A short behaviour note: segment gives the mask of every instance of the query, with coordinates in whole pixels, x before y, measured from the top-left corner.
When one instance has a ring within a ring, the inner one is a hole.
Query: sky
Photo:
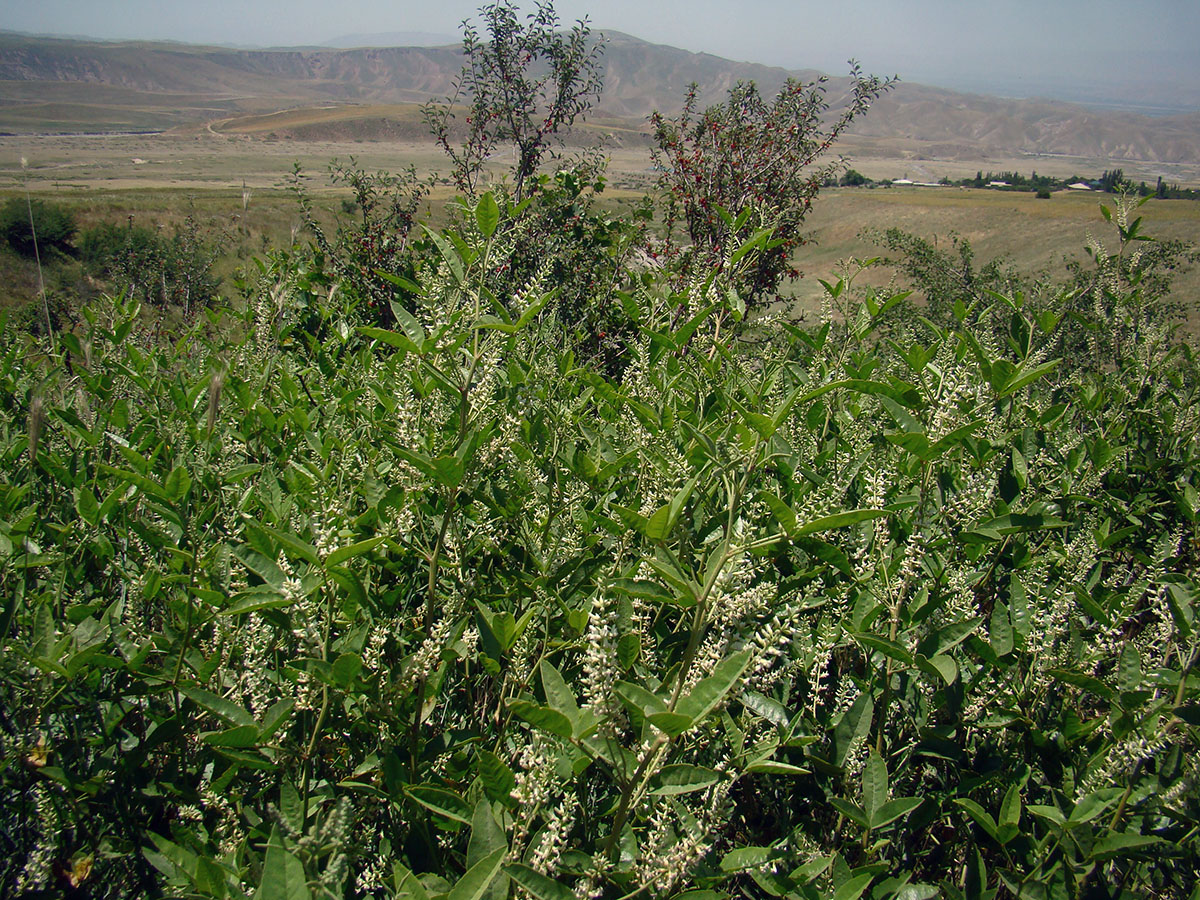
[[[1200,2],[1193,0],[880,0],[557,0],[555,6],[564,24],[586,15],[595,30],[616,29],[650,41],[741,60],[844,74],[848,58],[857,58],[865,71],[881,75],[899,74],[903,80],[1012,96],[1055,95],[1093,91],[1100,94],[1151,88],[1162,101],[1200,109]],[[344,35],[407,31],[457,36],[463,18],[477,18],[477,0],[123,0],[0,0],[0,29],[114,39],[158,39],[257,46],[321,45]]]

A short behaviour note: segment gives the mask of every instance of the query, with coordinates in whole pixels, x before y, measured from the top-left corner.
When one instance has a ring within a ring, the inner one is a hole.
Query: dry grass
[[[301,219],[283,183],[297,161],[321,205],[335,210],[347,192],[330,187],[325,174],[330,159],[355,157],[364,169],[397,171],[412,164],[421,172],[446,175],[445,159],[429,141],[314,140],[264,140],[264,136],[291,128],[315,128],[397,116],[414,124],[412,107],[340,106],[324,110],[308,108],[214,123],[216,134],[206,128],[166,135],[0,137],[0,196],[21,190],[20,156],[28,157],[30,184],[36,196],[74,205],[84,226],[98,220],[123,221],[131,214],[139,224],[174,224],[191,211],[209,231],[231,236],[231,251],[220,267],[225,276],[268,247],[288,244]],[[802,247],[795,258],[805,277],[790,288],[805,310],[817,309],[822,291],[818,278],[830,279],[843,259],[876,257],[881,251],[865,235],[895,227],[943,243],[955,234],[972,242],[978,263],[1004,256],[1019,271],[1061,273],[1064,258],[1080,258],[1089,231],[1106,240],[1110,232],[1098,213],[1102,195],[1064,191],[1042,201],[1031,194],[949,188],[900,187],[881,189],[826,189],[807,224],[814,242]],[[982,160],[971,163],[863,156],[850,163],[870,177],[958,178],[981,169],[999,171],[1017,161]],[[654,177],[645,148],[611,145],[607,203],[633,199],[652,187]],[[1200,243],[1200,202],[1152,201],[1142,209],[1148,234]],[[1049,174],[1096,174],[1103,169],[1082,160],[1038,161],[1037,170]],[[1177,280],[1177,297],[1200,297],[1200,271],[1191,271]],[[437,219],[452,190],[439,183],[422,213]],[[888,274],[882,270],[867,274],[867,283],[886,283]],[[242,182],[252,190],[249,208],[242,209]],[[506,160],[496,160],[495,177],[502,178]],[[612,122],[594,124],[601,134]]]
[[[824,191],[807,223],[815,243],[802,248],[796,260],[805,277],[791,288],[806,310],[818,307],[823,290],[817,279],[828,278],[842,260],[872,258],[884,252],[869,236],[895,227],[949,247],[951,235],[970,240],[979,264],[995,258],[1005,258],[1018,272],[1061,275],[1065,259],[1080,259],[1089,233],[1115,249],[1115,232],[1101,219],[1100,203],[1113,204],[1112,196],[1080,192],[1057,192],[1048,200],[1039,200],[1033,194],[950,188],[901,187],[881,189],[843,188]],[[1169,201],[1152,200],[1141,209],[1147,234],[1164,239],[1179,239],[1200,244],[1200,202],[1179,200]],[[1200,297],[1200,268],[1178,276],[1175,293],[1181,298]],[[885,284],[889,275],[884,269],[865,275],[865,284]]]

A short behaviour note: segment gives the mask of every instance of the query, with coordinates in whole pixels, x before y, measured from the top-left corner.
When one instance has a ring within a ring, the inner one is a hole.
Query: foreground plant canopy
[[[925,299],[857,287],[853,270],[827,284],[827,308],[815,325],[773,312],[766,301],[785,270],[770,206],[706,210],[687,246],[655,244],[638,219],[610,220],[588,205],[604,182],[587,166],[480,194],[468,154],[452,226],[409,233],[415,204],[380,202],[382,189],[413,184],[348,171],[364,224],[270,256],[244,304],[214,304],[169,338],[131,295],[87,305],[76,327],[0,336],[0,895],[110,897],[720,900],[724,898],[1197,898],[1200,863],[1200,696],[1197,577],[1200,566],[1200,367],[1171,325],[1163,268],[1125,203],[1105,212],[1119,232],[1116,253],[1092,241],[1093,266],[1062,286],[963,279],[963,262],[893,237]],[[725,120],[753,129],[732,104],[670,147],[707,146]],[[691,187],[668,200],[681,222],[704,197]],[[555,46],[542,10],[537,39]]]
[[[511,897],[724,896],[1185,896],[1194,889],[1197,854],[1197,373],[1192,355],[1125,293],[1102,326],[999,294],[938,326],[905,300],[831,284],[850,314],[807,331],[782,321],[735,329],[716,277],[679,292],[648,271],[619,299],[634,324],[617,374],[576,356],[544,283],[494,303],[486,281],[514,233],[491,194],[464,210],[458,231],[430,234],[434,254],[395,306],[397,329],[352,325],[336,294],[296,264],[240,316],[218,311],[173,343],[145,341],[134,304],[90,308],[87,330],[34,346],[5,331],[0,384],[5,890],[66,883],[103,895]],[[1071,351],[1080,333],[1096,356]]]

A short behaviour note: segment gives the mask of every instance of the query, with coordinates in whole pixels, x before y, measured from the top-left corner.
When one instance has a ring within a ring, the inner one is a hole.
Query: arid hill
[[[92,42],[1,33],[0,42],[0,130],[11,133],[155,131],[210,122],[215,130],[251,133],[261,130],[296,140],[346,134],[369,140],[419,132],[415,116],[395,108],[448,94],[462,62],[459,47],[301,48],[246,50],[168,43]],[[1200,163],[1200,113],[1161,117],[1103,111],[1052,101],[1002,99],[904,83],[880,101],[853,133],[859,149],[950,159],[1051,155],[1169,163]],[[649,43],[625,34],[611,33],[605,55],[605,93],[592,121],[610,132],[637,134],[652,109],[676,110],[689,83],[699,84],[702,103],[718,102],[737,81],[755,80],[766,94],[791,76],[812,80],[817,74],[730,60]],[[827,85],[835,107],[848,82],[834,76]],[[290,121],[264,119],[280,110],[289,110]]]

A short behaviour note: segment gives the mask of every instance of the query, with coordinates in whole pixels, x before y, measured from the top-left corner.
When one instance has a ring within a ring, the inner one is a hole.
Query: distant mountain
[[[451,45],[459,45],[461,41],[460,35],[414,31],[406,32],[360,33],[341,36],[325,42],[323,46],[334,48],[382,47],[431,47]]]
[[[0,32],[0,131],[17,132],[160,130],[197,123],[222,122],[299,107],[364,104],[378,120],[378,106],[420,102],[449,93],[463,62],[458,45],[251,50],[166,43],[77,41]],[[1153,117],[1042,100],[1012,100],[904,83],[884,97],[852,131],[860,146],[903,148],[906,154],[953,160],[1035,154],[1168,163],[1200,163],[1200,113]],[[605,57],[605,92],[592,120],[637,131],[653,109],[677,111],[688,84],[697,82],[702,105],[719,102],[737,81],[755,80],[765,94],[774,92],[790,76],[811,80],[818,74],[725,59],[649,43],[625,34],[608,33]],[[848,79],[833,77],[826,87],[836,108],[849,89]],[[382,40],[386,35],[348,35],[347,42]],[[312,128],[280,136],[320,136],[320,128]],[[348,109],[339,118],[354,117]]]

